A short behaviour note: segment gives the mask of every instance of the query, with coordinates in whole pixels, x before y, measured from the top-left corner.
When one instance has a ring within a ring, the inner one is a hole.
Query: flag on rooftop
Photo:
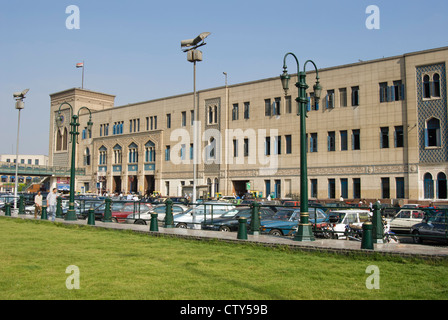
[[[76,66],[76,68],[83,68],[84,67],[84,63],[77,63]]]

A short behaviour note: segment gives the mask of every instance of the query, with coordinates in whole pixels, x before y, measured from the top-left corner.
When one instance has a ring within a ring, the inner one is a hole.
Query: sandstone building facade
[[[197,91],[197,107],[193,107],[193,94],[189,93],[123,106],[114,106],[114,95],[79,89],[73,89],[51,94],[49,154],[50,164],[56,166],[70,166],[71,145],[69,120],[60,129],[56,125],[55,118],[62,103],[69,103],[76,114],[81,107],[86,106],[92,111],[93,130],[90,134],[87,130],[88,112],[80,111],[79,142],[76,155],[76,167],[85,169],[86,175],[76,176],[76,190],[97,192],[97,186],[110,192],[149,192],[158,191],[163,195],[178,196],[190,193],[193,182],[193,159],[197,160],[197,184],[201,193],[229,195],[243,193],[248,189],[277,198],[297,196],[300,192],[300,174],[299,117],[297,113],[297,89],[292,86],[286,96],[277,76],[272,78]],[[322,200],[367,199],[447,200],[448,140],[446,66],[448,58],[448,47],[322,69],[318,70],[323,90],[320,101],[316,101],[311,94],[316,72],[307,72],[309,98],[307,126],[309,198]],[[195,111],[198,117],[197,153],[194,157],[194,130]],[[62,106],[65,119],[70,119],[69,108]],[[297,76],[293,75],[291,83],[295,83]]]

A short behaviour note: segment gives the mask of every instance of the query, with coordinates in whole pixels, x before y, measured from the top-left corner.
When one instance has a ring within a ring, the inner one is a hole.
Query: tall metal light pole
[[[193,62],[194,66],[194,80],[193,78],[194,86],[193,100],[194,106],[193,105],[194,111],[193,132],[193,197],[192,202],[196,204],[197,196],[197,168],[198,160],[197,162],[198,145],[197,141],[198,131],[197,125],[199,120],[199,111],[197,107],[196,96],[196,62],[202,61],[202,52],[196,49],[206,44],[204,41],[210,34],[209,32],[204,32],[195,38],[181,41],[181,47],[190,47],[182,51],[187,52],[187,59],[189,62]]]
[[[19,147],[19,143],[20,121],[20,111],[25,108],[24,107],[24,102],[25,96],[29,89],[26,89],[25,91],[19,92],[14,93],[13,96],[16,101],[15,108],[18,109],[18,126],[17,133],[16,154],[16,163],[15,178],[14,199],[14,210],[18,209],[17,208],[17,203],[18,181],[18,163]]]
[[[71,129],[70,131],[72,147],[71,165],[70,178],[69,206],[68,211],[64,219],[68,221],[73,221],[77,220],[77,216],[74,207],[75,178],[76,156],[76,152],[77,136],[79,135],[78,128],[80,124],[78,120],[79,120],[79,115],[81,110],[86,109],[90,115],[89,120],[87,123],[87,128],[89,132],[91,131],[93,124],[91,120],[91,112],[89,108],[85,107],[80,108],[77,114],[74,114],[72,106],[69,103],[65,102],[60,105],[56,121],[58,128],[62,127],[65,121],[64,117],[61,113],[61,109],[63,105],[67,105],[70,109],[71,123],[70,122]]]
[[[306,107],[308,101],[306,91],[308,87],[306,83],[306,66],[309,62],[314,65],[316,72],[316,83],[313,88],[314,90],[314,98],[320,100],[322,88],[319,83],[319,79],[317,67],[313,61],[307,60],[304,65],[304,70],[300,73],[299,66],[299,62],[296,56],[292,53],[287,53],[284,57],[283,69],[284,69],[283,73],[280,77],[282,82],[282,85],[286,95],[289,88],[289,84],[290,76],[287,72],[286,59],[288,55],[292,55],[295,59],[297,64],[297,68],[298,82],[295,84],[298,89],[298,96],[296,100],[299,104],[300,126],[300,222],[294,238],[295,241],[314,241],[314,235],[309,221],[308,200],[308,189],[307,166],[306,133],[306,122],[307,112]]]

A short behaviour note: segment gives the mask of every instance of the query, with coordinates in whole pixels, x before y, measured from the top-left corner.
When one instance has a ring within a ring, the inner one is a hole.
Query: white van
[[[235,208],[235,206],[229,203],[221,202],[206,202],[208,203],[201,204],[188,211],[174,216],[173,219],[175,227],[182,228],[186,228],[201,229],[201,224],[206,218],[207,222],[220,217],[228,211]]]
[[[345,237],[344,233],[346,225],[351,225],[359,227],[362,227],[362,224],[367,221],[371,221],[372,213],[368,210],[355,209],[351,210],[350,208],[346,210],[338,210],[330,211],[329,214],[330,218],[330,222],[333,223],[334,237],[338,239],[344,239]]]

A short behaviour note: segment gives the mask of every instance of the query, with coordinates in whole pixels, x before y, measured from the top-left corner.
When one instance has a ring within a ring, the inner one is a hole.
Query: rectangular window
[[[341,145],[341,151],[347,151],[348,149],[348,134],[346,130],[342,130],[344,131],[340,131]]]
[[[286,96],[285,99],[285,113],[292,113],[292,107],[291,96]]]
[[[354,130],[352,130],[352,150],[360,150],[360,130],[358,129]]]
[[[186,118],[186,113],[184,110],[181,114],[181,126],[184,127],[186,126],[187,119]]]
[[[327,141],[328,145],[328,151],[335,151],[335,132],[333,131],[329,132],[328,133]]]
[[[274,154],[279,155],[281,154],[281,136],[278,136],[273,139],[275,139],[274,141],[275,145],[274,146]]]
[[[244,157],[248,157],[249,155],[249,139],[245,138],[244,141]]]
[[[232,120],[238,120],[239,118],[239,109],[238,104],[233,104],[232,115]]]
[[[249,102],[245,102],[244,105],[244,119],[249,119],[250,117],[250,104]]]
[[[315,98],[314,93],[315,92],[311,92],[309,95],[308,105],[307,110],[315,110],[315,111],[319,110],[319,100]]]
[[[150,124],[149,120],[149,117],[146,117],[146,130],[148,131],[150,127],[149,122]]]
[[[388,94],[388,86],[387,82],[384,82],[379,84],[379,95],[380,103],[388,102],[389,101]]]
[[[171,128],[171,114],[167,114],[166,117],[166,125],[168,129]]]
[[[396,198],[399,199],[404,199],[405,197],[405,193],[404,178],[402,177],[397,177],[396,180]]]
[[[170,147],[171,146],[167,145],[165,151],[165,161],[170,161]]]
[[[265,150],[264,155],[270,155],[271,153],[271,142],[270,137],[265,137]]]
[[[361,182],[360,178],[353,178],[353,198],[356,199],[360,199],[361,197]]]
[[[310,195],[311,198],[317,198],[318,192],[318,183],[317,179],[311,179],[310,182],[311,182]]]
[[[277,115],[277,116],[281,114],[281,98],[275,98],[274,104],[273,107],[273,115]]]
[[[404,91],[404,85],[403,85],[401,80],[398,80],[393,82],[392,93],[393,91],[394,99],[392,100],[396,101],[405,100]]]
[[[335,107],[334,99],[335,97],[335,91],[333,90],[329,90],[327,91],[326,102],[326,107],[327,109],[331,109]]]
[[[271,114],[271,99],[265,99],[265,116],[271,116],[272,112]]]
[[[154,130],[157,130],[157,116],[154,116]]]
[[[233,155],[234,157],[238,157],[238,140],[234,139],[236,140],[233,140]]]
[[[180,156],[181,160],[185,160],[186,154],[186,146],[187,145],[183,144],[181,146],[180,152]]]
[[[35,165],[39,165],[39,159],[35,159]],[[9,160],[9,159],[8,159]],[[9,162],[9,161],[8,162]]]
[[[341,185],[341,195],[343,199],[347,199],[348,197],[348,179],[346,178],[342,178],[340,179]]]
[[[360,94],[359,90],[359,86],[356,86],[351,88],[352,90],[352,106],[359,106],[360,100],[360,98],[359,94]]]
[[[389,128],[387,127],[384,127],[380,128],[380,148],[384,149],[385,148],[389,148]]]
[[[286,154],[291,154],[292,152],[292,137],[291,135],[287,135],[285,136],[286,144]]]
[[[266,197],[269,196],[270,196],[271,192],[271,184],[270,180],[265,180],[265,187]]]
[[[339,99],[340,105],[340,107],[347,107],[347,89],[345,88],[340,88],[339,91],[340,101]]]
[[[331,199],[335,199],[336,195],[335,180],[336,179],[328,179],[328,198]]]
[[[394,138],[394,142],[395,148],[399,148],[404,146],[404,137],[403,126],[395,126]]]
[[[190,160],[193,160],[194,156],[194,144],[190,144]]]
[[[311,133],[310,136],[310,152],[312,152],[313,153],[318,151],[318,146],[317,133]]]
[[[191,110],[190,113],[190,119],[191,117],[190,122],[191,126],[193,126],[195,120],[194,117],[194,110]]]
[[[385,199],[389,199],[390,197],[390,182],[389,178],[381,178],[381,184],[382,198]]]

